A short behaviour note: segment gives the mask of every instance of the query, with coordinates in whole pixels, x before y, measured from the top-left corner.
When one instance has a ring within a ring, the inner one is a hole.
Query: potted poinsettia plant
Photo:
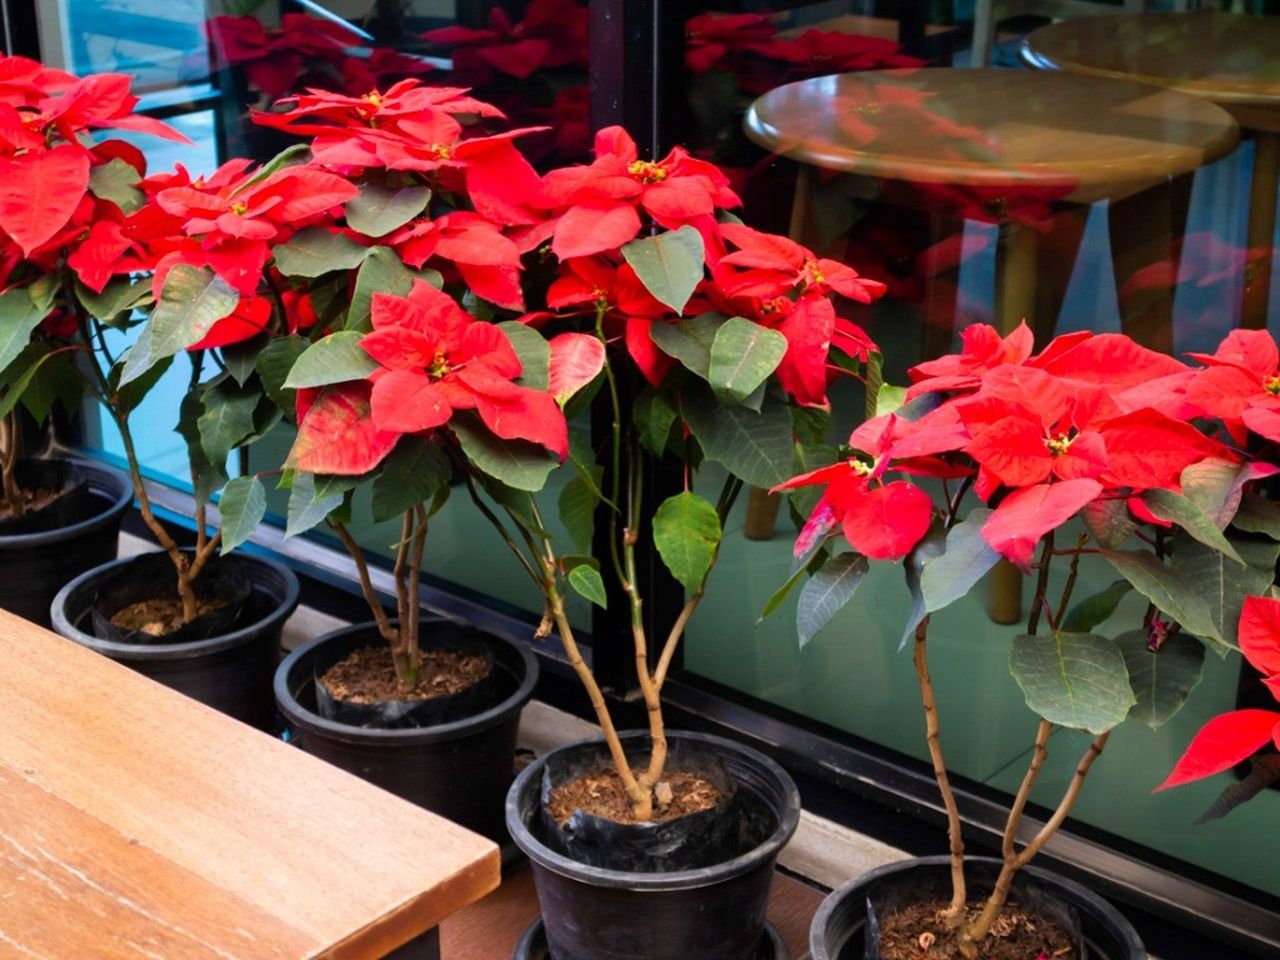
[[[193,178],[183,168],[146,178],[137,185],[138,208],[121,223],[106,273],[150,274],[142,280],[123,277],[106,284],[103,296],[85,302],[79,319],[95,349],[86,356],[100,405],[119,431],[142,516],[162,552],[102,566],[67,584],[54,603],[54,622],[58,631],[248,722],[268,729],[275,722],[271,683],[283,624],[298,602],[297,579],[282,565],[263,557],[229,553],[248,538],[265,511],[265,495],[256,476],[227,477],[227,459],[269,431],[281,417],[272,394],[280,385],[279,356],[265,351],[267,337],[313,325],[317,318],[306,299],[280,288],[280,273],[269,263],[271,246],[327,221],[359,192],[346,178],[295,160],[291,152],[256,170],[245,160],[231,160],[209,176]],[[184,550],[155,515],[133,438],[131,416],[141,398],[180,354],[190,362],[187,388],[179,404],[177,430],[185,439],[195,498],[195,543]],[[136,339],[120,357],[110,353],[101,326],[132,327]],[[216,492],[222,491],[217,518],[208,509]],[[147,309],[132,309],[150,296]]]
[[[555,632],[587,694],[604,738],[554,751],[522,772],[508,797],[508,828],[533,864],[543,917],[522,943],[519,956],[532,955],[543,938],[556,956],[743,958],[773,947],[762,935],[765,898],[776,854],[796,826],[799,801],[786,775],[766,758],[731,741],[667,731],[661,694],[677,646],[703,598],[728,517],[744,484],[767,488],[795,468],[795,434],[821,415],[829,379],[837,369],[859,375],[875,348],[859,327],[836,313],[833,294],[866,302],[881,288],[787,240],[741,226],[727,211],[739,203],[723,172],[677,148],[661,159],[645,160],[622,128],[606,128],[596,135],[594,162],[547,172],[536,226],[557,269],[524,321],[541,329],[589,332],[604,346],[607,357],[597,401],[610,428],[594,445],[585,437],[570,447],[573,475],[560,500],[561,518],[576,544],[557,543],[534,500],[481,486],[480,500],[503,524],[546,602],[543,632]],[[578,644],[564,601],[571,591],[600,604],[622,604],[648,729],[622,734]],[[637,556],[649,544],[687,595],[678,617],[651,637]],[[683,483],[671,491],[646,491],[655,461],[683,462]],[[598,559],[584,555],[593,539],[592,514],[600,514],[607,551]]]
[[[82,360],[97,347],[77,320],[84,303],[101,297],[121,224],[136,209],[136,184],[146,171],[141,152],[119,139],[90,139],[100,130],[122,130],[181,140],[181,136],[161,122],[133,113],[138,102],[125,75],[101,74],[80,78],[20,57],[0,58],[0,113],[7,118],[0,145],[0,605],[47,625],[51,600],[66,580],[116,555],[120,521],[134,494],[128,479],[107,466],[73,458],[55,449],[50,435],[37,440],[35,429],[47,423],[55,409],[74,415],[85,392],[98,392]]]
[[[489,478],[494,463],[531,463],[515,484],[536,491],[567,449],[567,426],[561,405],[598,374],[602,352],[594,338],[569,333],[547,340],[534,330],[500,320],[523,309],[520,236],[532,219],[521,207],[521,188],[538,180],[506,135],[484,136],[463,121],[502,118],[498,110],[458,89],[429,87],[410,79],[357,97],[311,89],[256,117],[260,123],[307,139],[311,165],[342,172],[355,191],[340,220],[301,230],[271,248],[269,269],[278,273],[281,296],[301,298],[317,316],[308,330],[278,330],[260,350],[282,369],[276,401],[298,429],[283,474],[289,493],[287,536],[320,526],[340,541],[353,562],[372,620],[318,638],[295,649],[276,675],[276,701],[300,746],[411,800],[496,838],[502,834],[502,798],[512,776],[517,722],[537,680],[536,662],[525,645],[420,611],[419,591],[431,518],[450,495],[452,480]],[[373,570],[350,527],[366,511],[373,522],[399,522],[392,576],[394,615],[388,615],[375,588]]]
[[[1025,324],[1005,338],[986,325],[967,328],[962,352],[915,366],[908,390],[882,393],[883,405],[904,404],[857,427],[837,462],[788,480],[780,489],[820,488],[821,494],[796,543],[798,570],[783,592],[811,573],[797,609],[801,638],[807,640],[853,595],[871,561],[902,561],[912,604],[901,642],[911,646],[924,713],[928,751],[947,815],[950,856],[894,864],[857,879],[831,895],[813,922],[811,950],[824,959],[868,938],[867,955],[896,960],[936,948],[938,957],[1082,956],[1082,924],[1094,954],[1125,959],[1146,956],[1131,926],[1103,901],[1076,886],[1028,865],[1064,822],[1113,729],[1133,712],[1158,725],[1179,710],[1197,679],[1206,647],[1221,654],[1237,643],[1236,623],[1246,595],[1266,592],[1273,579],[1277,545],[1262,551],[1229,529],[1250,486],[1278,470],[1242,451],[1195,400],[1195,370],[1119,335],[1072,334],[1057,338],[1038,354]],[[999,859],[966,858],[960,818],[942,747],[946,704],[936,700],[928,659],[931,624],[945,608],[964,599],[1002,557],[1029,576],[1033,585],[1026,630],[1011,639],[1009,667],[1039,721],[1025,776],[1010,808]],[[1019,829],[1056,729],[1081,729],[1093,735],[1050,817],[1029,838]],[[1081,600],[1074,594],[1085,564],[1106,564],[1120,577],[1107,591]],[[1126,608],[1120,600],[1132,592],[1139,602]],[[1163,669],[1168,660],[1193,669]]]

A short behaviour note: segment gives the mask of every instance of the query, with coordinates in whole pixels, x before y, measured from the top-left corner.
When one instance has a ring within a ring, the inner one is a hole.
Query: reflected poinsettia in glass
[[[1013,879],[1062,823],[1115,725],[1135,715],[1156,728],[1180,709],[1199,679],[1206,648],[1223,655],[1237,645],[1270,676],[1275,672],[1268,629],[1275,601],[1259,599],[1272,585],[1280,544],[1276,512],[1259,487],[1280,470],[1267,459],[1266,433],[1250,427],[1247,409],[1270,411],[1268,386],[1277,354],[1271,335],[1236,332],[1198,368],[1141,347],[1123,335],[1080,333],[1058,337],[1037,353],[1026,324],[1004,336],[984,325],[965,329],[962,351],[914,366],[909,388],[881,388],[877,416],[858,427],[832,462],[778,485],[778,490],[818,489],[819,496],[796,542],[797,571],[767,606],[769,612],[808,574],[796,614],[801,643],[808,644],[854,594],[873,560],[902,560],[912,602],[901,644],[912,643],[933,764],[948,815],[953,884],[948,930],[962,956],[975,958],[1005,904]],[[1033,586],[1025,631],[1010,639],[1009,668],[1040,722],[1028,770],[1006,823],[1003,866],[992,894],[981,904],[967,905],[961,825],[939,738],[940,716],[927,660],[931,621],[952,604],[965,604],[980,581],[992,592],[993,608],[1021,604],[1016,575],[985,577],[1003,563],[1028,575]],[[1280,715],[1255,709],[1212,721],[1166,786],[1223,769],[1272,739]],[[1050,821],[1019,850],[1018,827],[1056,728],[1085,730],[1094,735]],[[1120,577],[1100,594],[1080,600],[1073,593],[1094,566]],[[1050,576],[1054,564],[1066,567],[1066,581]]]

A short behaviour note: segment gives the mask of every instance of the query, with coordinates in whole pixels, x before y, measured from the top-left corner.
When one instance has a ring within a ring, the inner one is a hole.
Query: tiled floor
[[[501,886],[486,898],[449,918],[441,927],[441,955],[452,960],[508,960],[521,933],[538,916],[538,907],[528,864],[518,864],[508,871]],[[779,930],[794,960],[805,960],[808,956],[807,946],[809,923],[823,897],[821,891],[786,875],[778,874],[772,887],[768,918]]]

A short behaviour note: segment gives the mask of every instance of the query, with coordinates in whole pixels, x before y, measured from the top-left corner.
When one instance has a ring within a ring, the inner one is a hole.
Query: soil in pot
[[[399,729],[436,725],[475,716],[493,707],[500,698],[499,684],[487,646],[462,631],[442,629],[420,639],[422,659],[416,686],[407,692],[399,687],[391,651],[385,641],[355,648],[331,663],[328,658],[317,658],[315,665],[315,688],[318,713],[327,719],[364,728]]]
[[[541,836],[552,848],[582,863],[614,870],[661,872],[706,868],[733,859],[763,841],[776,826],[776,819],[746,793],[738,794],[721,758],[699,741],[672,740],[665,779],[655,790],[655,817],[639,822],[634,819],[621,784],[607,758],[597,753],[576,754],[565,751],[549,757],[543,771],[542,785]],[[600,791],[610,785],[612,794],[606,797]]]
[[[12,536],[50,531],[74,525],[90,518],[101,511],[102,505],[90,490],[87,477],[76,465],[68,461],[27,460],[19,462],[16,474],[23,506],[20,512],[0,499],[0,536]]]
[[[244,567],[215,558],[203,569],[194,586],[197,600],[197,616],[184,624],[181,600],[177,594],[175,569],[167,553],[143,555],[118,575],[100,586],[90,611],[93,633],[97,638],[122,643],[156,643],[171,644],[195,641],[229,633],[244,623],[251,623],[257,613],[252,584]]]
[[[878,955],[868,951],[867,957],[877,956],[886,960],[963,960],[948,930],[943,914],[950,902],[940,899],[901,907],[878,918]],[[1081,960],[1075,944],[1079,938],[1069,933],[1056,920],[1011,904],[1003,911],[983,944],[981,957],[987,960]],[[976,917],[983,908],[982,902],[971,902],[967,911],[967,920]]]

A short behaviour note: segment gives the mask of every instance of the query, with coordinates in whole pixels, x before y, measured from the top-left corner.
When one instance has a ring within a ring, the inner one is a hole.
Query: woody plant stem
[[[87,359],[89,389],[108,413],[121,435],[133,490],[144,523],[173,563],[177,578],[177,591],[181,601],[183,624],[192,621],[197,615],[197,600],[193,584],[221,545],[222,535],[220,528],[210,536],[206,519],[206,506],[202,503],[196,508],[195,523],[197,541],[191,554],[184,552],[156,517],[145,486],[129,422],[130,409],[126,398],[112,386],[102,367],[90,326],[92,322],[74,295],[69,300],[75,309],[84,343],[90,347],[84,352]],[[198,381],[201,362],[201,351],[192,352],[192,384]],[[193,463],[191,467],[193,485],[198,485],[198,471]]]
[[[25,500],[16,478],[16,466],[20,451],[19,434],[16,410],[11,410],[0,422],[0,474],[3,484],[3,497],[12,517],[22,516],[25,512]]]
[[[419,504],[403,512],[400,539],[397,544],[393,573],[396,595],[397,624],[390,622],[373,586],[369,567],[363,551],[342,522],[332,518],[326,522],[338,537],[355,565],[364,598],[375,620],[379,633],[389,646],[392,657],[399,689],[403,692],[410,692],[417,686],[422,660],[420,644],[419,587],[428,529],[429,516],[425,505]]]
[[[954,799],[937,744],[937,712],[928,675],[924,638],[927,618],[917,630],[916,665],[925,704],[927,732],[937,780],[948,812],[953,888],[953,896],[946,913],[954,929],[958,927],[956,941],[962,956],[969,960],[976,960],[980,956],[979,945],[986,937],[1006,904],[1015,875],[1034,858],[1067,818],[1079,794],[1089,770],[1106,745],[1110,732],[1101,733],[1087,747],[1063,796],[1050,818],[1020,851],[1016,846],[1016,839],[1023,812],[1047,757],[1048,741],[1054,725],[1043,718],[1039,721],[1031,759],[1008,816],[1002,837],[1002,865],[994,887],[977,916],[964,923],[965,890],[963,870],[963,845],[958,841],[960,825]],[[1045,538],[1039,565],[1036,592],[1026,629],[1033,636],[1037,631],[1042,611],[1047,611],[1047,592],[1051,561],[1056,552],[1051,531]],[[1076,582],[1079,563],[1086,539],[1082,536],[1075,550],[1068,551],[1072,556],[1069,574],[1050,626],[1055,631],[1066,610]]]

